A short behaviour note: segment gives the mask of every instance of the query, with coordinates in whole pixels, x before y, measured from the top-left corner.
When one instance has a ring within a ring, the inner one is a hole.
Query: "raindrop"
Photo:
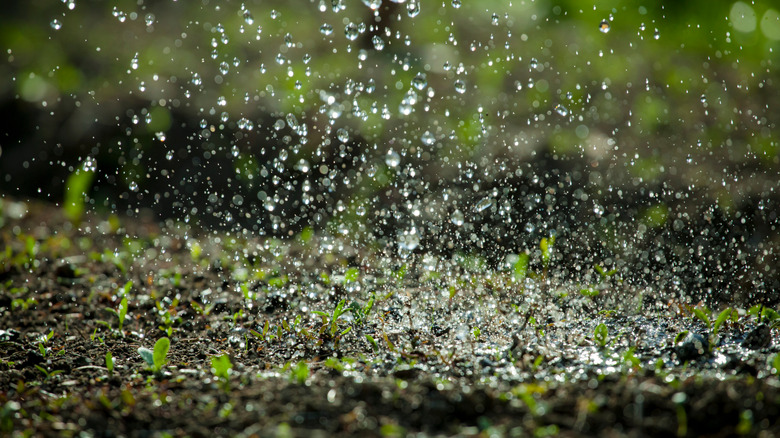
[[[380,8],[382,3],[382,0],[362,0],[364,4],[373,10],[376,10]]]
[[[145,23],[147,27],[152,26],[154,23],[155,19],[155,15],[150,13],[145,16]]]
[[[199,86],[202,84],[202,80],[199,74],[198,73],[194,73],[192,79],[192,83],[197,86]]]
[[[456,209],[453,213],[451,217],[451,221],[454,225],[458,226],[462,226],[465,222],[465,218],[463,213],[460,209]]]
[[[498,14],[494,13],[493,15],[492,13],[491,21],[492,25],[497,26],[499,25],[499,18]]]
[[[276,19],[281,15],[278,11],[274,10],[273,9],[270,13],[270,17],[275,20]]]
[[[531,58],[530,62],[529,64],[531,69],[536,69],[538,65],[538,62],[536,58]]]
[[[385,158],[385,162],[389,167],[393,168],[397,167],[400,163],[400,158],[399,154],[391,149],[387,153]]]
[[[657,40],[660,38],[660,31],[656,28],[654,31],[653,37],[656,41]]]
[[[130,190],[134,192],[138,191],[138,186],[136,182],[135,181],[131,181],[128,186]]]
[[[50,24],[50,25],[54,30],[58,30],[61,29],[62,25],[61,21],[57,19],[53,19]]]
[[[220,63],[219,70],[222,75],[226,75],[229,71],[229,65],[228,63],[223,61],[223,62]]]
[[[139,62],[138,58],[138,54],[137,51],[131,61],[131,68],[135,71],[138,67]]]
[[[555,111],[560,115],[564,117],[568,116],[569,112],[569,110],[564,106],[560,104],[559,104],[555,106]]]
[[[171,150],[170,150],[166,152],[166,158],[168,161],[172,160],[174,156],[174,152]]]
[[[432,146],[435,142],[435,136],[429,131],[424,131],[426,132],[422,135],[421,139],[424,145],[428,146]]]
[[[353,24],[355,23],[350,22],[345,28],[345,34],[348,40],[353,41],[357,39],[359,35],[359,31],[357,25]]]
[[[244,11],[243,16],[244,20],[247,25],[251,25],[254,23],[254,19],[252,15],[249,10],[245,10],[247,11]]]
[[[407,12],[409,17],[413,18],[420,14],[420,7],[419,3],[416,2],[418,1],[410,1],[407,5]]]
[[[374,35],[372,38],[373,46],[374,44],[375,49],[379,51],[383,50],[385,43],[383,39],[377,35]]]
[[[363,206],[361,205],[356,208],[356,212],[358,216],[364,216],[366,213],[366,208]]]
[[[366,175],[371,178],[373,178],[376,174],[377,170],[376,166],[372,165],[366,169]]]
[[[599,26],[599,30],[603,33],[608,33],[610,30],[610,23],[605,19],[603,20],[602,20]]]
[[[343,143],[347,143],[349,140],[349,134],[347,130],[343,128],[339,128],[337,131],[337,138]]]
[[[412,80],[412,86],[418,90],[423,90],[427,85],[427,80],[425,74],[421,73],[418,73]]]
[[[492,199],[489,197],[483,197],[474,207],[475,212],[481,212],[491,207],[493,203]]]
[[[466,85],[465,81],[464,81],[460,79],[456,80],[454,85],[455,89],[455,91],[461,94],[465,93],[466,89]]]
[[[325,23],[327,24],[323,24],[320,28],[320,31],[323,35],[328,36],[332,34],[333,32],[333,27],[329,24]]]
[[[458,8],[460,8],[462,4],[462,1],[460,0],[452,0],[452,6],[457,9]]]

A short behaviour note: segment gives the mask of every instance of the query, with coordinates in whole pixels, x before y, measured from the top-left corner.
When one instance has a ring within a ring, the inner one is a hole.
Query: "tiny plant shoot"
[[[160,373],[163,367],[167,362],[166,356],[167,356],[170,346],[170,340],[166,337],[161,338],[155,343],[153,351],[143,347],[138,348],[138,352],[153,372]]]
[[[85,211],[86,197],[95,175],[94,169],[89,166],[90,160],[86,160],[82,165],[69,175],[66,181],[63,207],[65,215],[71,222],[76,224],[80,223],[82,217]]]

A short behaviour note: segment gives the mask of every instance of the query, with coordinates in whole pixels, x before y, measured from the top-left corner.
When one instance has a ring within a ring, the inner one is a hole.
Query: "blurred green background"
[[[387,245],[429,240],[452,251],[526,246],[554,230],[585,246],[569,250],[611,260],[613,256],[666,269],[675,260],[696,259],[683,275],[697,287],[712,289],[730,281],[709,279],[727,270],[759,273],[741,281],[740,289],[765,290],[777,285],[778,227],[780,161],[777,64],[780,47],[780,11],[769,2],[512,1],[393,2],[388,0],[282,1],[62,1],[8,4],[0,20],[0,42],[5,58],[0,67],[2,193],[62,201],[67,176],[86,167],[97,174],[85,198],[99,210],[135,214],[142,208],[152,209],[158,216],[259,233],[290,234],[309,226]],[[452,225],[450,216],[463,213],[465,225]],[[697,249],[716,245],[713,254]]]

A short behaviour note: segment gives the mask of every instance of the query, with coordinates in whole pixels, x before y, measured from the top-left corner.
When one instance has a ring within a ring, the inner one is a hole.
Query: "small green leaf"
[[[80,222],[81,218],[85,211],[86,197],[91,186],[95,175],[95,171],[89,167],[86,160],[79,168],[69,175],[65,183],[65,190],[63,207],[65,215],[71,222],[76,223]]]
[[[524,253],[519,254],[517,260],[514,264],[513,268],[514,274],[514,279],[519,282],[522,282],[526,279],[528,272],[529,257],[528,253],[522,252]]]
[[[144,361],[148,364],[150,368],[154,368],[154,355],[153,351],[145,347],[139,347],[137,351]]]
[[[109,373],[109,375],[113,374],[114,364],[114,362],[111,351],[107,351],[105,358],[106,367]]]
[[[224,354],[220,356],[212,357],[211,361],[212,369],[213,373],[219,378],[225,380],[229,379],[229,373],[233,366],[228,355]]]
[[[548,266],[552,256],[552,250],[556,236],[552,236],[548,238],[542,238],[540,242],[541,257],[544,267]]]
[[[119,320],[118,327],[119,331],[121,332],[123,328],[124,321],[126,317],[128,310],[128,306],[127,297],[123,297],[120,303],[119,311],[117,312],[118,320]]]
[[[161,338],[155,343],[153,355],[153,368],[155,372],[160,371],[167,362],[166,356],[167,356],[170,346],[170,340],[166,337]]]
[[[584,288],[580,290],[580,294],[584,296],[592,298],[598,296],[600,292],[597,289],[593,288]]]
[[[721,327],[729,318],[734,310],[730,307],[723,310],[718,316],[712,328],[713,334],[717,334],[720,330]]]
[[[693,308],[692,311],[694,316],[699,319],[707,325],[708,329],[711,325],[711,323],[709,319],[709,318],[703,310],[699,308]]]
[[[601,347],[605,347],[608,342],[608,337],[609,335],[607,326],[603,323],[599,323],[594,330],[594,339],[597,344]]]
[[[377,343],[372,336],[367,334],[368,335],[365,335],[366,338],[371,345],[374,352],[378,352],[379,351],[379,347]]]
[[[359,279],[359,276],[360,272],[358,268],[351,268],[346,271],[344,278],[344,284],[355,282]]]

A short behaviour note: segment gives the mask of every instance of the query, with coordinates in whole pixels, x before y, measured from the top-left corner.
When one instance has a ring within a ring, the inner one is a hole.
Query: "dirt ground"
[[[443,278],[431,280],[415,262],[389,261],[372,252],[315,236],[301,242],[235,238],[193,231],[172,222],[162,228],[151,221],[90,216],[77,226],[68,223],[56,206],[3,200],[0,233],[0,433],[4,436],[457,436],[773,436],[780,434],[780,385],[776,370],[777,334],[773,326],[742,309],[724,322],[719,335],[694,315],[691,304],[645,296],[644,313],[583,297],[534,300],[528,290],[520,294],[500,276],[477,277],[433,304],[417,296],[446,296]],[[166,363],[155,372],[138,351],[140,347],[151,349],[163,336],[171,341]],[[340,319],[331,312],[342,300],[352,306]],[[220,374],[214,358],[226,359],[232,368]],[[602,322],[611,335],[600,342],[598,328]],[[126,317],[119,327],[123,298],[127,299]],[[472,311],[476,322],[461,327]],[[109,370],[108,351],[114,362]]]

